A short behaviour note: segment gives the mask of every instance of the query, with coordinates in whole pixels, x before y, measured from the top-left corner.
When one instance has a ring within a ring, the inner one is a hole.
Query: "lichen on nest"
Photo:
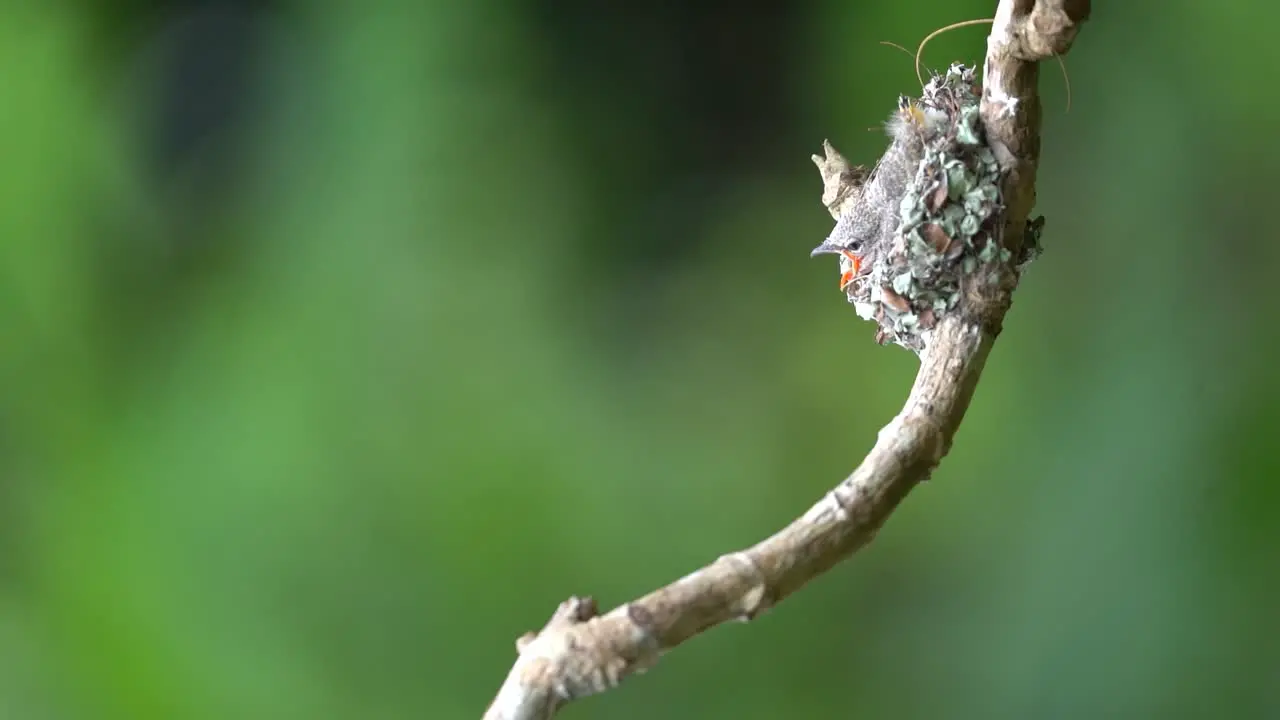
[[[1002,171],[986,142],[979,113],[980,94],[973,69],[957,63],[929,80],[918,99],[901,98],[887,129],[894,141],[871,173],[850,166],[827,144],[827,158],[814,157],[826,184],[824,200],[837,220],[836,229],[814,253],[838,253],[844,291],[860,317],[878,323],[877,342],[897,344],[922,354],[938,321],[961,306],[964,283],[998,281],[999,274],[990,271],[995,264],[1009,264],[1011,254],[999,244]],[[1017,262],[1021,267],[1038,251],[1034,231],[1027,236],[1028,252]]]

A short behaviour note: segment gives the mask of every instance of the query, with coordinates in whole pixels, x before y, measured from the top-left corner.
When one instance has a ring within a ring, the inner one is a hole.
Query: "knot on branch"
[[[1091,0],[1023,0],[1014,7],[1008,34],[1012,41],[1011,52],[1021,60],[1034,62],[1062,55],[1068,52],[1078,32],[1080,24],[1087,20],[1091,11]]]
[[[586,621],[596,617],[598,610],[597,606],[593,598],[589,596],[585,597],[573,596],[560,604],[540,633],[526,633],[516,640],[517,652],[524,653],[540,637],[556,631],[564,632],[572,626]]]
[[[657,661],[658,643],[644,609],[628,606],[603,616],[597,616],[597,606],[592,598],[574,596],[561,603],[541,631],[522,635],[515,643],[519,656],[508,680],[486,713],[485,720],[528,720],[550,716],[558,706],[569,701],[605,691],[617,685],[626,675],[643,671]],[[546,714],[528,714],[533,707]]]
[[[726,566],[726,578],[742,589],[733,594],[729,604],[731,613],[741,622],[749,622],[771,608],[775,600],[770,594],[767,576],[749,552],[736,552],[719,557],[716,564]]]

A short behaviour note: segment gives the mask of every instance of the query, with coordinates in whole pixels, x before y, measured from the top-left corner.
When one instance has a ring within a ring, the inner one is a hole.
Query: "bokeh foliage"
[[[671,4],[339,2],[74,3],[6,1],[0,32],[0,358],[0,718],[476,718],[514,659],[513,641],[570,593],[592,593],[610,607],[764,535],[803,510],[854,465],[905,396],[914,368],[909,352],[878,347],[836,290],[836,268],[806,255],[831,226],[809,156],[826,136],[850,157],[869,162],[884,145],[875,127],[914,82],[908,58],[878,41],[909,44],[937,26],[990,13],[990,1],[818,2],[696,8]],[[564,713],[575,718],[979,717],[1270,717],[1280,714],[1280,465],[1271,443],[1279,425],[1268,198],[1280,101],[1258,89],[1277,47],[1269,38],[1280,10],[1235,0],[1218,3],[1100,3],[1069,59],[1073,108],[1055,67],[1045,67],[1046,116],[1038,211],[1047,216],[1046,253],[1028,275],[951,458],[905,504],[869,549],[753,625],[722,628],[668,656],[657,671]],[[981,29],[939,38],[926,57],[932,67],[981,57]]]

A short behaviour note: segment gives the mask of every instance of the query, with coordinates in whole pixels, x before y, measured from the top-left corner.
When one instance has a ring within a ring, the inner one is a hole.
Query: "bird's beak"
[[[829,241],[825,241],[811,251],[811,257],[816,257],[825,254],[839,254],[845,249],[841,246]]]

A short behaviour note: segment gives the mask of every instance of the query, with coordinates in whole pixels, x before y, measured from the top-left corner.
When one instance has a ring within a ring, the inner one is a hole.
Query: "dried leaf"
[[[940,225],[936,223],[925,223],[920,229],[923,236],[935,252],[939,253],[943,253],[952,245],[952,239]]]
[[[948,196],[948,188],[946,176],[944,173],[940,178],[938,184],[934,190],[929,193],[925,200],[926,208],[932,213],[936,213],[943,205],[946,201]]]
[[[881,289],[883,303],[894,310],[900,313],[904,313],[910,311],[911,306],[907,299],[893,290],[892,288],[886,286]]]

